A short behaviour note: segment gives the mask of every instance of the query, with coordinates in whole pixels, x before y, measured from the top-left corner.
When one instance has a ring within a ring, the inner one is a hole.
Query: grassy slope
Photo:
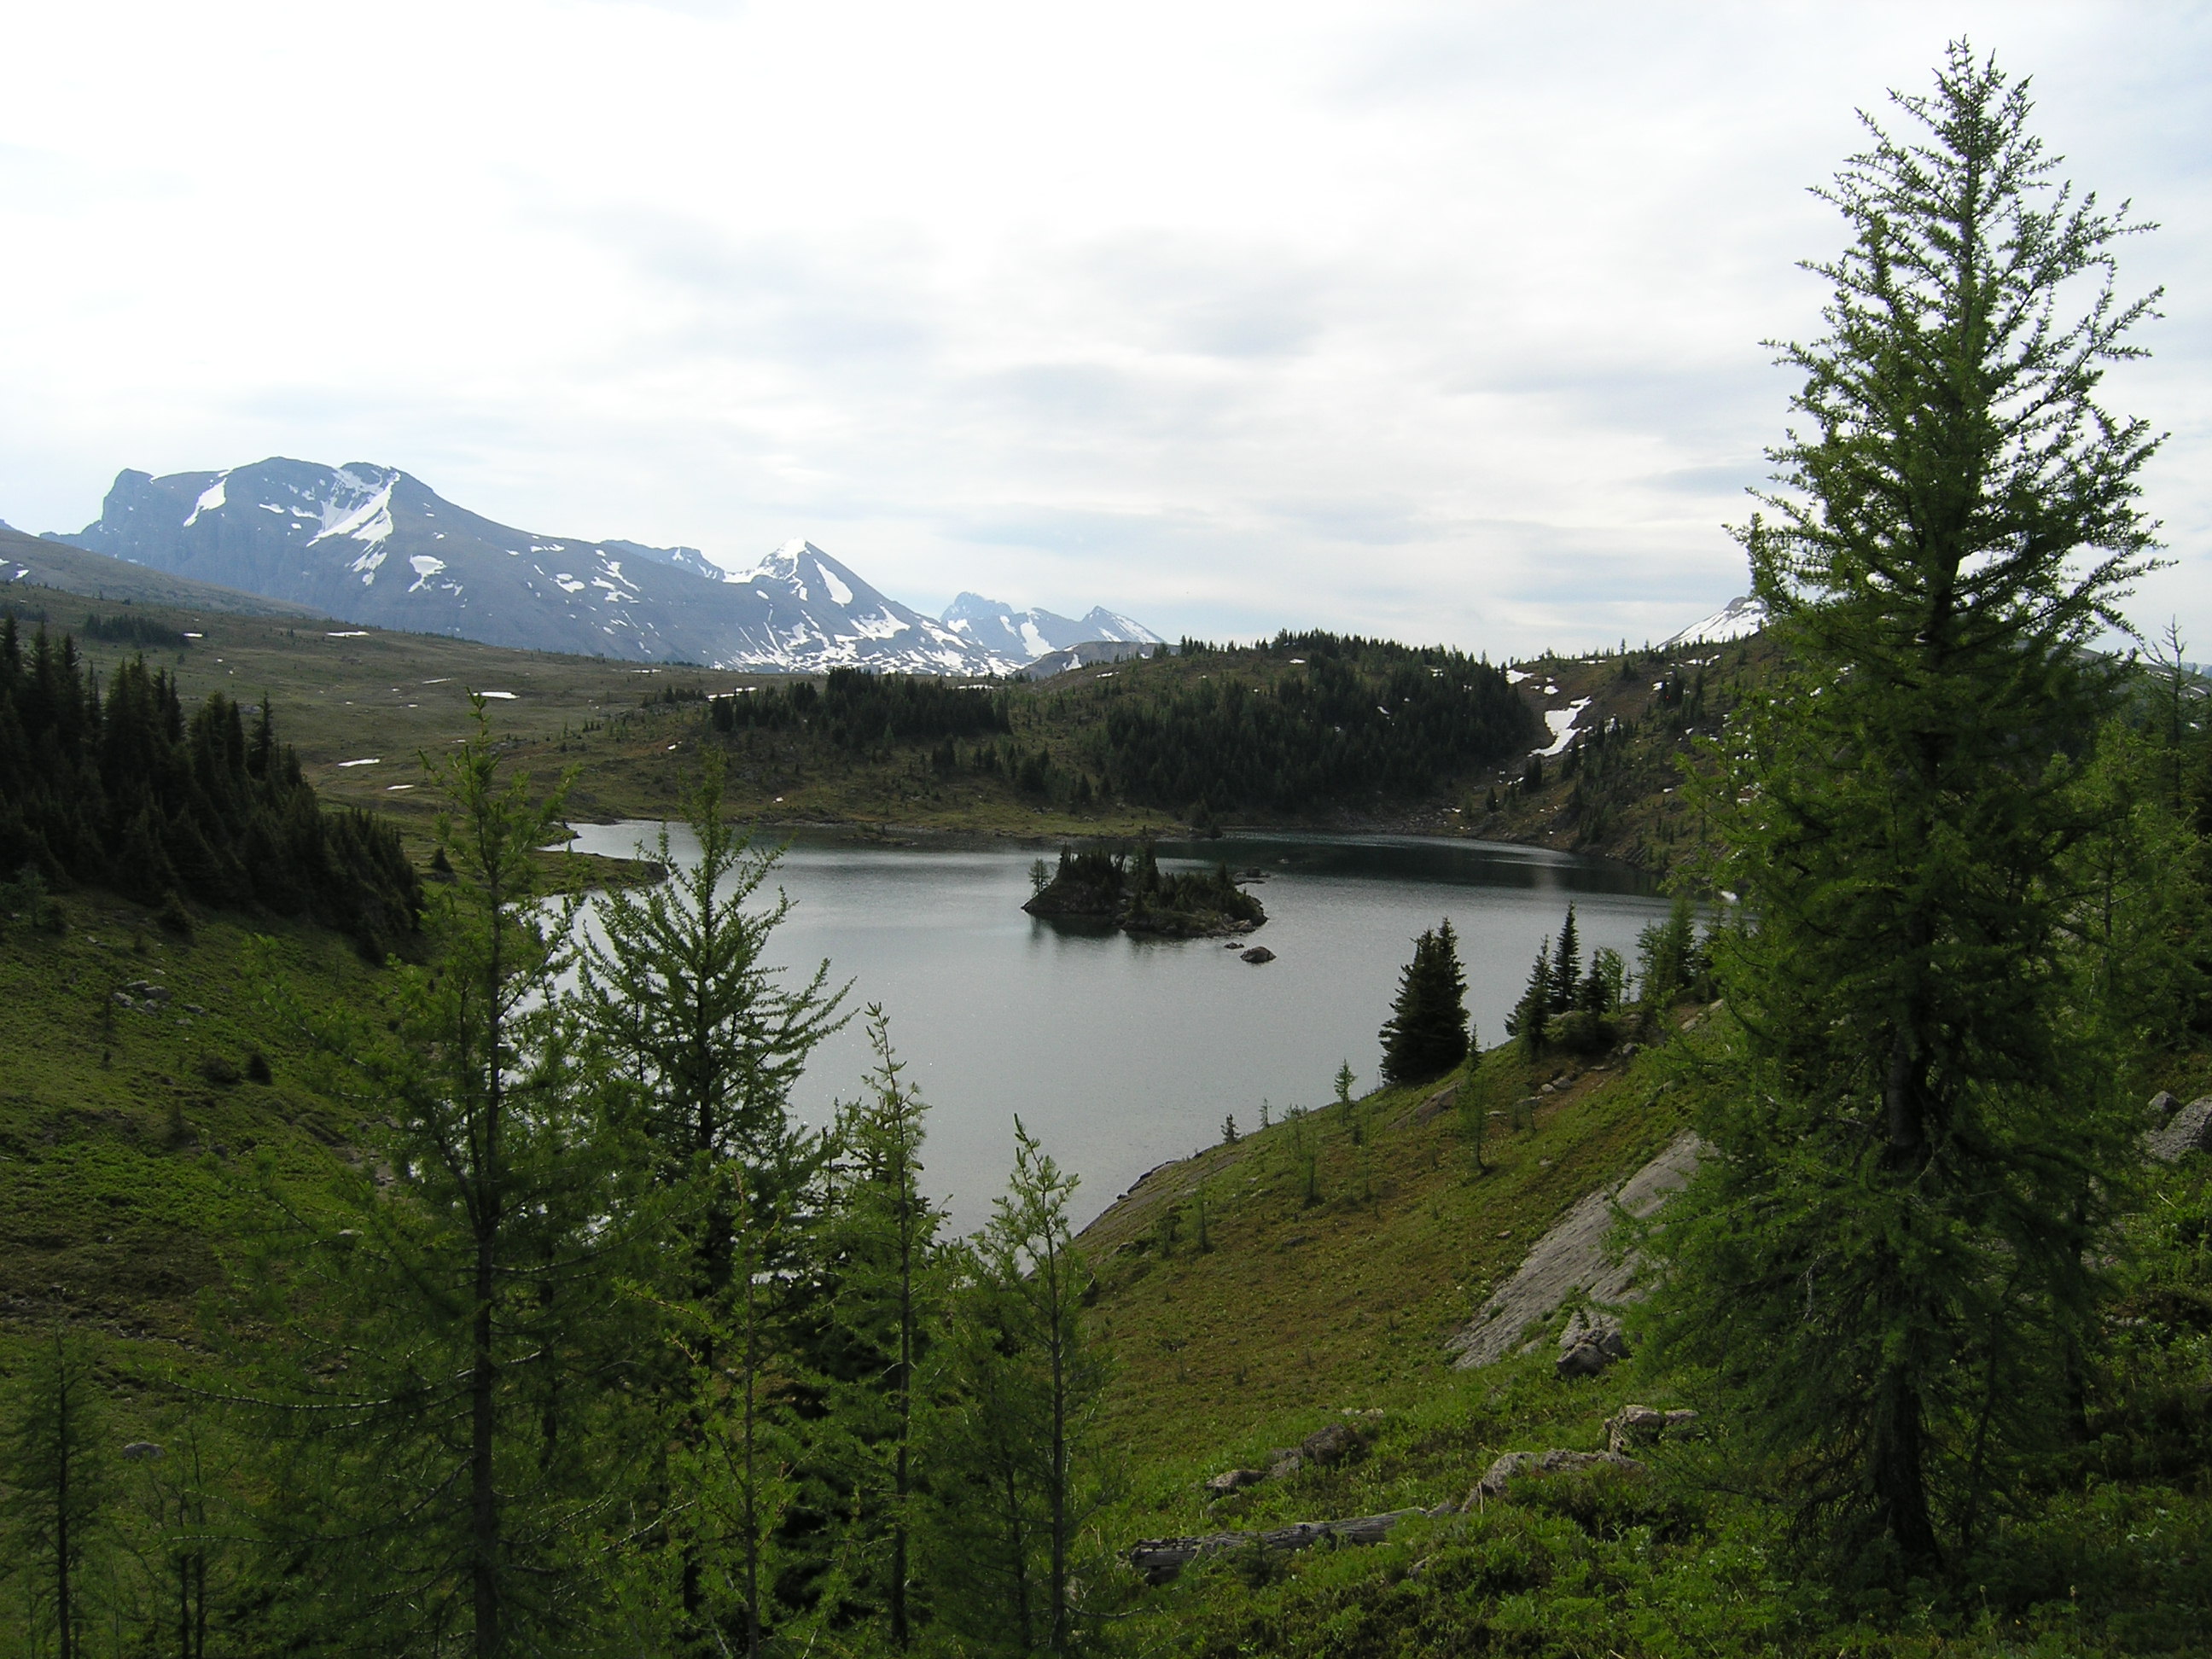
[[[1365,1466],[1358,1477],[1313,1474],[1285,1487],[1275,1482],[1206,1509],[1198,1483],[1228,1467],[1265,1467],[1269,1449],[1291,1444],[1344,1411],[1420,1412],[1478,1385],[1451,1368],[1443,1343],[1512,1271],[1543,1231],[1589,1191],[1631,1174],[1680,1131],[1679,1095],[1640,1066],[1547,1061],[1533,1070],[1515,1049],[1500,1048],[1474,1066],[1468,1109],[1447,1098],[1452,1083],[1379,1091],[1354,1104],[1364,1134],[1336,1105],[1158,1170],[1092,1223],[1081,1237],[1102,1280],[1097,1311],[1116,1359],[1106,1432],[1140,1473],[1129,1528],[1165,1534],[1438,1504],[1459,1498],[1504,1444],[1461,1432],[1435,1456]],[[1559,1082],[1522,1131],[1509,1127],[1512,1103],[1554,1078]],[[1297,1139],[1315,1136],[1318,1203],[1306,1203]],[[1468,1133],[1474,1112],[1483,1115],[1485,1173],[1476,1173]],[[1197,1247],[1195,1199],[1206,1193],[1208,1249]]]
[[[2212,1504],[2201,1468],[2127,1466],[2124,1387],[2106,1390],[2097,1441],[2039,1518],[1998,1540],[1975,1606],[1928,1595],[1854,1608],[1787,1570],[1778,1511],[1745,1496],[1728,1460],[1726,1414],[1622,1365],[1594,1380],[1558,1379],[1551,1345],[1475,1372],[1451,1370],[1442,1343],[1577,1197],[1626,1175],[1679,1131],[1697,1075],[1662,1052],[1578,1071],[1520,1133],[1488,1117],[1487,1174],[1476,1175],[1456,1111],[1424,1112],[1430,1089],[1383,1091],[1358,1103],[1373,1129],[1361,1150],[1334,1106],[1317,1114],[1321,1203],[1307,1205],[1288,1123],[1153,1172],[1085,1231],[1115,1367],[1103,1428],[1125,1462],[1128,1490],[1111,1517],[1115,1540],[1268,1526],[1455,1503],[1504,1450],[1603,1448],[1605,1419],[1626,1403],[1703,1406],[1709,1438],[1653,1457],[1653,1480],[1547,1479],[1472,1516],[1407,1522],[1380,1547],[1218,1562],[1133,1597],[1127,1618],[1160,1650],[1210,1654],[1455,1654],[1477,1651],[1596,1656],[1760,1653],[2024,1654],[2212,1651],[2212,1586],[2197,1576],[2212,1547]],[[1255,1467],[1346,1412],[1368,1413],[1364,1456],[1209,1502],[1200,1483],[1231,1467]],[[1474,1068],[1474,1098],[1496,1111],[1569,1066],[1497,1049]],[[2165,1083],[2186,1097],[2212,1085],[2212,1065],[2178,1059]],[[1206,1190],[1208,1251],[1196,1249],[1194,1199]],[[2207,1176],[2165,1178],[2177,1193]]]
[[[160,931],[147,909],[104,894],[82,891],[62,899],[69,930],[58,938],[10,924],[0,945],[0,1050],[10,1056],[0,1089],[0,1311],[19,1334],[61,1312],[115,1334],[180,1342],[190,1337],[193,1297],[217,1277],[214,1241],[235,1232],[258,1158],[294,1176],[312,1175],[343,1146],[350,1126],[304,1083],[301,1043],[269,1014],[247,967],[248,927],[234,917],[205,921],[189,941]],[[374,994],[376,975],[337,934],[258,919],[251,929],[274,939],[279,970],[311,996],[361,1000]],[[116,1008],[110,994],[141,979],[172,992],[158,1014]],[[212,1081],[203,1063],[215,1059],[241,1074],[257,1050],[270,1062],[272,1084]]]

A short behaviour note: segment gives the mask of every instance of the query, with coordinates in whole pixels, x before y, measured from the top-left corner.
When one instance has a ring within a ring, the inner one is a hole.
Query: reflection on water
[[[1259,936],[1278,959],[1255,968],[1219,941],[1133,939],[1096,922],[1035,920],[1021,910],[1037,847],[944,851],[794,839],[776,878],[793,905],[774,944],[777,961],[807,969],[826,957],[858,1004],[883,1003],[899,1051],[931,1107],[928,1168],[963,1229],[981,1224],[1010,1166],[1015,1114],[1062,1164],[1082,1174],[1079,1218],[1087,1220],[1146,1170],[1218,1139],[1225,1115],[1254,1127],[1264,1099],[1273,1110],[1327,1100],[1337,1065],[1348,1059],[1364,1089],[1376,1080],[1382,1024],[1415,935],[1448,915],[1461,936],[1471,1012],[1481,1042],[1496,1042],[1539,945],[1573,902],[1585,953],[1608,945],[1632,957],[1637,931],[1666,909],[1647,878],[1625,868],[1534,848],[1410,837],[1274,835],[1158,844],[1164,863],[1198,860],[1265,872],[1255,886],[1270,917]],[[809,1120],[823,1121],[835,1099],[857,1095],[868,1059],[857,1022],[821,1048],[796,1098]],[[576,850],[627,856],[658,825],[579,826]],[[691,849],[679,825],[671,837],[678,858]]]

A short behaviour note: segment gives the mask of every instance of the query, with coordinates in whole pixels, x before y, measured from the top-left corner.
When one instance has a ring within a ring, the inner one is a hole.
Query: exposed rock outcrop
[[[2166,1112],[2163,1127],[2153,1130],[2145,1139],[2145,1151],[2150,1158],[2170,1164],[2191,1152],[2212,1153],[2212,1097],[2205,1097]],[[2153,1108],[2160,1108],[2161,1100],[2172,1100],[2170,1096],[2154,1097]]]
[[[1614,1192],[1599,1191],[1585,1197],[1539,1240],[1512,1278],[1486,1301],[1472,1321],[1448,1341],[1459,1369],[1492,1364],[1519,1347],[1530,1328],[1549,1318],[1578,1291],[1599,1308],[1634,1299],[1637,1265],[1633,1259],[1611,1261],[1605,1248],[1616,1206],[1633,1217],[1649,1216],[1687,1180],[1704,1148],[1695,1135],[1685,1133]],[[1569,1353],[1594,1346],[1571,1374],[1588,1374],[1579,1368],[1596,1360],[1595,1370],[1623,1352],[1620,1342],[1618,1323],[1599,1312],[1577,1311],[1563,1338],[1562,1363]]]

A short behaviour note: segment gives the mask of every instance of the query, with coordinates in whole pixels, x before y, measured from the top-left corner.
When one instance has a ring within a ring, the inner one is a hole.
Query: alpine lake
[[[793,1101],[806,1121],[828,1122],[837,1100],[858,1098],[872,1064],[860,1010],[881,1003],[896,1053],[927,1106],[927,1184],[964,1231],[985,1221],[1012,1166],[1015,1116],[1063,1168],[1081,1176],[1073,1219],[1085,1224],[1149,1170],[1218,1140],[1231,1115],[1240,1129],[1333,1099],[1335,1072],[1348,1061],[1362,1093],[1379,1083],[1379,1037],[1417,935],[1448,916],[1457,931],[1476,1039],[1497,1043],[1538,950],[1574,904],[1583,957],[1608,945],[1634,963],[1637,934],[1668,908],[1652,878],[1624,866],[1540,849],[1461,839],[1257,832],[1154,844],[1164,871],[1226,864],[1264,903],[1269,920],[1254,935],[1182,940],[1124,935],[1103,921],[1030,917],[1033,861],[1057,852],[1035,844],[939,848],[779,833],[759,842],[785,848],[769,883],[792,902],[768,957],[801,983],[824,958],[856,1018],[816,1051]],[[577,852],[651,857],[659,823],[574,824]],[[696,856],[688,828],[670,826],[674,857]],[[1241,959],[1256,944],[1275,952],[1263,965]]]

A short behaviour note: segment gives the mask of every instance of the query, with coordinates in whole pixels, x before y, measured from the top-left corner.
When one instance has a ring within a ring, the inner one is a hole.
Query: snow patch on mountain
[[[217,477],[216,481],[197,498],[192,512],[184,521],[184,526],[189,528],[198,521],[203,513],[218,510],[226,504],[226,486],[228,475],[227,471]]]
[[[1743,596],[1731,600],[1723,610],[1667,639],[1659,648],[1667,650],[1681,645],[1726,642],[1756,633],[1765,625],[1769,617],[1763,603],[1753,596]]]
[[[98,520],[63,541],[174,573],[307,605],[344,622],[479,639],[493,644],[588,653],[634,661],[696,663],[720,668],[818,672],[829,667],[969,676],[1008,674],[1069,641],[1158,638],[1126,617],[1098,609],[1075,621],[1041,611],[1019,613],[964,595],[999,625],[933,618],[889,598],[811,542],[796,537],[752,562],[708,556],[695,548],[554,538],[493,522],[444,501],[416,478],[395,468],[359,462],[340,466],[275,458],[217,473],[118,473]],[[409,574],[400,583],[378,581],[389,559]]]

